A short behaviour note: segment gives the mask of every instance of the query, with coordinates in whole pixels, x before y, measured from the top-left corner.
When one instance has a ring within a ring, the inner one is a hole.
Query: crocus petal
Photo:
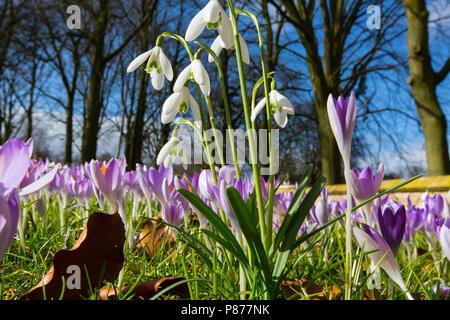
[[[346,130],[345,131],[347,140],[351,140],[351,137],[354,129],[356,117],[356,99],[354,93],[352,92],[348,102],[347,111],[345,121]]]
[[[442,247],[442,250],[445,256],[450,260],[450,218],[446,218],[446,221],[442,226],[440,230],[439,236],[439,240]]]
[[[371,227],[363,224],[364,231],[354,225],[352,229],[354,236],[359,246],[364,249],[365,252],[369,251],[378,250],[368,255],[371,260],[376,264],[380,263],[380,265],[391,278],[395,282],[398,284],[403,291],[407,291],[407,289],[397,264],[394,256],[390,250],[389,247],[382,237]]]
[[[127,73],[129,73],[133,72],[149,58],[152,53],[153,49],[143,53],[134,59],[129,65],[127,69]]]
[[[54,168],[49,172],[37,180],[27,186],[23,188],[19,191],[19,196],[23,197],[35,192],[43,188],[49,184],[51,183],[55,176],[57,171],[59,170],[59,166],[58,166]]]
[[[2,192],[6,194],[19,185],[27,173],[30,162],[30,153],[29,148],[21,139],[16,138],[6,141],[0,148],[0,183],[3,188]]]
[[[346,141],[344,139],[343,129],[337,112],[334,100],[331,93],[328,98],[327,105],[327,109],[330,125],[336,139],[337,144],[342,155],[346,159],[350,157],[349,152]]]
[[[11,214],[7,203],[5,199],[0,195],[0,262],[4,255],[7,251],[11,243],[10,239],[12,239],[11,234],[17,230],[13,228],[12,223]],[[16,227],[17,229],[17,224]]]

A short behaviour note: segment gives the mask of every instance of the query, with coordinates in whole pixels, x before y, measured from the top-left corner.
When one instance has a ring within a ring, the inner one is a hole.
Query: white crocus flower
[[[204,95],[209,96],[210,94],[210,82],[208,74],[206,70],[199,59],[194,59],[179,75],[174,85],[174,91],[180,91],[185,85],[188,80],[193,78],[193,79],[199,86]]]
[[[155,46],[154,48],[140,55],[131,62],[127,69],[128,74],[129,73],[133,72],[148,59],[147,65],[145,70],[150,74],[153,87],[157,90],[159,90],[163,87],[165,78],[172,82],[173,76],[173,70],[170,62],[161,47]]]
[[[176,91],[168,97],[164,103],[162,108],[161,121],[164,124],[170,123],[175,117],[177,113],[181,113],[186,114],[190,106],[192,112],[194,117],[196,127],[201,127],[201,117],[200,110],[198,104],[194,98],[191,94],[186,86],[183,86],[180,90]]]
[[[273,115],[276,122],[280,127],[284,128],[287,123],[287,114],[292,115],[295,113],[293,107],[291,103],[286,97],[282,95],[276,90],[271,90],[269,94],[270,102],[270,109],[271,115]],[[251,121],[255,121],[256,117],[262,110],[266,104],[266,98],[264,97],[256,106],[252,112],[251,117]]]
[[[219,35],[214,41],[211,46],[211,48],[218,57],[223,49],[228,49],[226,50],[234,49],[234,41],[232,45],[227,47],[227,46],[223,40],[221,35]],[[245,41],[241,34],[238,34],[239,38],[240,45],[242,57],[243,62],[247,64],[251,63],[250,62],[249,50]],[[214,60],[211,54],[208,55],[208,60],[211,64]]]
[[[225,12],[218,0],[210,0],[208,4],[199,12],[196,14],[190,23],[186,32],[185,39],[187,41],[193,41],[201,34],[205,27],[217,30],[221,36],[227,47],[232,47],[233,43],[233,31],[230,19]]]
[[[173,136],[163,147],[160,151],[157,158],[157,165],[161,165],[163,163],[166,168],[170,166],[176,161],[179,157],[182,165],[185,170],[187,169],[188,159],[186,154],[178,137]]]

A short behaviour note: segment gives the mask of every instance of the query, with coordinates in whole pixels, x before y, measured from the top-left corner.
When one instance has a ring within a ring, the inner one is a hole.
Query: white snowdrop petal
[[[143,53],[137,57],[131,62],[127,68],[127,73],[129,73],[133,72],[149,58],[151,54],[153,49]]]
[[[261,99],[261,100],[256,106],[253,110],[251,114],[251,121],[255,121],[256,118],[261,111],[265,106],[266,102],[266,98],[265,97]]]
[[[204,8],[194,16],[194,17],[190,23],[186,31],[185,38],[186,41],[192,41],[196,39],[202,32],[205,27],[206,24],[204,20],[204,16],[205,8]]]
[[[174,90],[175,92],[179,91],[183,88],[185,84],[188,80],[191,73],[191,64],[186,67],[182,71],[175,82],[174,86]]]

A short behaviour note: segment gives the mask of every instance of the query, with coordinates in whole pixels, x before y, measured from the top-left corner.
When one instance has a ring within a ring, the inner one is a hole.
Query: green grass
[[[218,249],[213,255],[206,257],[212,264],[208,265],[200,254],[188,246],[181,235],[177,235],[175,244],[163,246],[153,257],[148,257],[144,250],[130,249],[125,251],[124,276],[123,281],[124,285],[165,277],[183,277],[187,279],[191,299],[211,300],[218,299],[239,300],[239,266],[236,260]],[[61,249],[70,249],[81,233],[86,222],[82,217],[82,207],[71,208],[76,204],[73,199],[66,208],[65,220],[66,226],[62,231],[59,225],[59,207],[55,201],[51,201],[44,218],[38,217],[35,222],[32,217],[32,206],[29,206],[27,225],[25,229],[25,253],[21,247],[18,238],[13,241],[8,252],[0,263],[0,300],[16,299],[26,293],[41,280],[42,276],[50,269],[54,254]],[[279,296],[283,299],[313,299],[319,296],[325,299],[342,299],[338,291],[343,292],[344,282],[344,268],[345,242],[343,228],[338,223],[329,229],[326,238],[320,233],[294,251],[288,262],[289,271],[287,278],[297,284],[291,287],[292,296]],[[448,268],[449,261],[440,252],[439,245],[436,239],[435,250],[429,251],[410,259],[403,243],[401,247],[397,259],[406,284],[415,298],[430,300],[441,298],[433,292],[432,287],[441,282],[450,285],[450,278]],[[404,300],[407,296],[381,271],[381,289],[368,290],[367,285],[369,261],[366,256],[357,257],[360,253],[354,242],[354,264],[358,265],[358,272],[353,276],[359,278],[352,293],[352,299],[360,300],[372,294],[379,300],[394,299]],[[187,232],[204,244],[204,236],[199,229],[198,223],[195,218],[190,220]],[[419,232],[415,239],[418,248],[428,249],[428,242],[425,236]],[[141,217],[148,216],[147,208],[142,203],[139,207]],[[315,294],[310,292],[313,285],[321,288],[323,293]],[[93,200],[89,212],[100,211]],[[176,296],[168,294],[158,299],[180,299]],[[134,222],[134,230],[139,231],[141,219]],[[127,213],[132,211],[132,202],[127,201]],[[302,285],[298,279],[307,279],[309,283]],[[311,250],[307,250],[308,245],[316,241]],[[118,299],[128,299],[131,297],[119,295]],[[92,292],[90,299],[96,299],[96,293]],[[156,205],[151,211],[158,212]]]

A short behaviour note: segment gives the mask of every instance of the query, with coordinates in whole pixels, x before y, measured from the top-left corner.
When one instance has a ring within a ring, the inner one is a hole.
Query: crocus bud
[[[356,118],[356,99],[353,93],[352,93],[349,99],[344,99],[341,95],[337,100],[333,98],[332,94],[329,95],[327,105],[327,111],[331,127],[344,162],[348,162],[350,159],[352,134],[354,129]]]
[[[361,172],[355,167],[351,172],[351,185],[352,193],[355,197],[355,198],[361,202],[367,200],[377,194],[384,177],[384,165],[380,163],[380,165],[374,176],[373,176],[371,168],[369,167],[364,168]]]
[[[378,210],[378,221],[382,235],[384,239],[388,244],[391,249],[392,253],[396,256],[403,237],[406,225],[406,214],[405,207],[401,206],[394,214],[392,209],[389,207],[385,208],[383,212],[380,207]]]

